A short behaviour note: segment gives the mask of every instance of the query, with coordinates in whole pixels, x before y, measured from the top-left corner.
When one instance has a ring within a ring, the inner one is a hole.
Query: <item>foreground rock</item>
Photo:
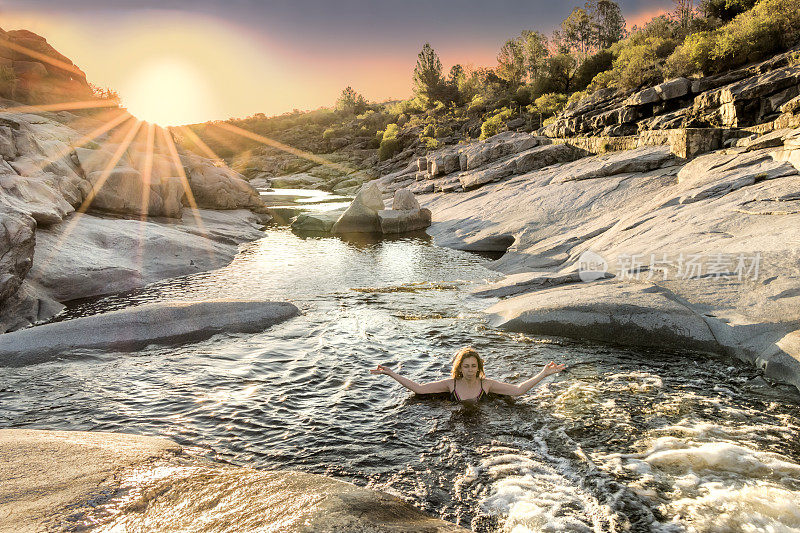
[[[0,521],[0,530],[31,531],[72,529],[82,521],[130,531],[194,530],[200,522],[209,530],[261,530],[293,532],[323,532],[344,531],[409,533],[414,532],[446,533],[466,530],[426,515],[395,497],[322,476],[297,472],[256,470],[217,464],[184,455],[180,446],[169,440],[128,434],[0,429],[0,497],[4,511]],[[109,514],[106,507],[116,510]]]
[[[0,364],[11,366],[33,364],[43,361],[62,352],[77,349],[133,350],[151,343],[160,343],[201,340],[222,332],[256,332],[297,315],[299,311],[293,304],[282,302],[231,300],[210,300],[197,302],[170,302],[146,304],[136,307],[20,330],[0,336]]]

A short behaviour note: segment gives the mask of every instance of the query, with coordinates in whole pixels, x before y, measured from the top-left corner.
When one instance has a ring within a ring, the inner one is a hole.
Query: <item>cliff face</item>
[[[92,96],[92,91],[83,72],[68,58],[61,54],[47,43],[46,39],[32,32],[25,30],[14,30],[6,32],[0,28],[0,69],[6,69],[4,78],[0,80],[0,96],[23,103],[56,103],[68,101],[89,100]]]
[[[569,105],[552,124],[543,129],[543,134],[552,137],[569,137],[577,135],[598,135],[614,137],[639,134],[646,131],[679,128],[744,128],[779,120],[782,114],[798,105],[797,98],[800,93],[800,65],[797,61],[798,47],[785,53],[738,70],[698,79],[677,78],[633,93],[620,92],[614,89],[603,89]]]

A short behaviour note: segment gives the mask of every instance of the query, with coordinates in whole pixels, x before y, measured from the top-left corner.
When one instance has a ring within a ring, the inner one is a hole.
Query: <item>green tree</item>
[[[336,103],[336,110],[349,114],[357,115],[363,113],[367,107],[367,103],[363,96],[354,90],[351,86],[347,86],[342,92]]]
[[[536,31],[524,30],[521,35],[522,46],[526,73],[530,82],[534,83],[546,72],[546,61],[550,54],[547,37],[541,33]]]
[[[626,30],[625,31],[626,23],[618,4],[612,0],[589,0],[586,4],[586,8],[596,32],[595,40],[599,49],[604,49],[619,41],[625,36]]]
[[[458,87],[458,85],[465,75],[465,71],[462,65],[456,64],[451,67],[448,77],[448,82]]]
[[[673,18],[678,22],[681,28],[688,30],[691,26],[695,12],[694,0],[673,0],[674,8],[672,14]]]
[[[442,77],[442,65],[438,55],[434,50],[429,43],[426,42],[418,56],[413,76],[413,83],[415,93],[425,98],[430,102],[435,101],[439,94],[443,82]]]
[[[523,43],[520,38],[507,40],[501,48],[497,58],[498,64],[497,71],[497,75],[508,82],[513,86],[517,86],[524,80],[526,73]]]
[[[582,59],[589,55],[597,45],[597,38],[595,28],[589,15],[585,9],[576,7],[566,19],[561,24],[561,28],[556,34],[560,44],[561,52],[574,52]]]

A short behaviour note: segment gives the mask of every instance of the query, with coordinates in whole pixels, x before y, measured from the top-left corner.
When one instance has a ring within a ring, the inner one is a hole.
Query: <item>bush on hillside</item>
[[[382,161],[390,158],[400,151],[400,142],[397,136],[399,132],[399,128],[397,124],[389,124],[383,133],[379,148],[379,159]]]
[[[536,99],[533,108],[535,111],[540,113],[545,117],[553,116],[560,112],[565,106],[567,101],[567,97],[565,94],[555,93],[548,93]]]
[[[512,116],[513,112],[510,108],[503,108],[486,120],[481,126],[481,132],[480,139],[485,139],[499,133],[504,129],[506,121]]]
[[[689,36],[683,44],[677,48],[667,62],[666,76],[701,74],[711,74],[726,71],[746,63],[762,59],[769,55],[789,48],[800,41],[800,0],[761,0],[749,11],[742,13],[717,30],[701,32]]]
[[[614,57],[613,52],[609,49],[604,49],[589,57],[579,66],[573,78],[572,87],[574,90],[581,91],[587,88],[594,78],[600,73],[608,70],[612,68]]]

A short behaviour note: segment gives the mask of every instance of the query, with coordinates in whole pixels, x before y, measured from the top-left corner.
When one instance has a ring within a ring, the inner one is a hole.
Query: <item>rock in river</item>
[[[221,332],[255,332],[297,315],[300,311],[291,303],[247,300],[208,300],[196,302],[158,302],[82,318],[47,324],[0,335],[0,364],[10,366],[34,364],[45,360],[64,351],[75,349],[134,349],[152,343],[162,343],[183,340],[201,340]]]

